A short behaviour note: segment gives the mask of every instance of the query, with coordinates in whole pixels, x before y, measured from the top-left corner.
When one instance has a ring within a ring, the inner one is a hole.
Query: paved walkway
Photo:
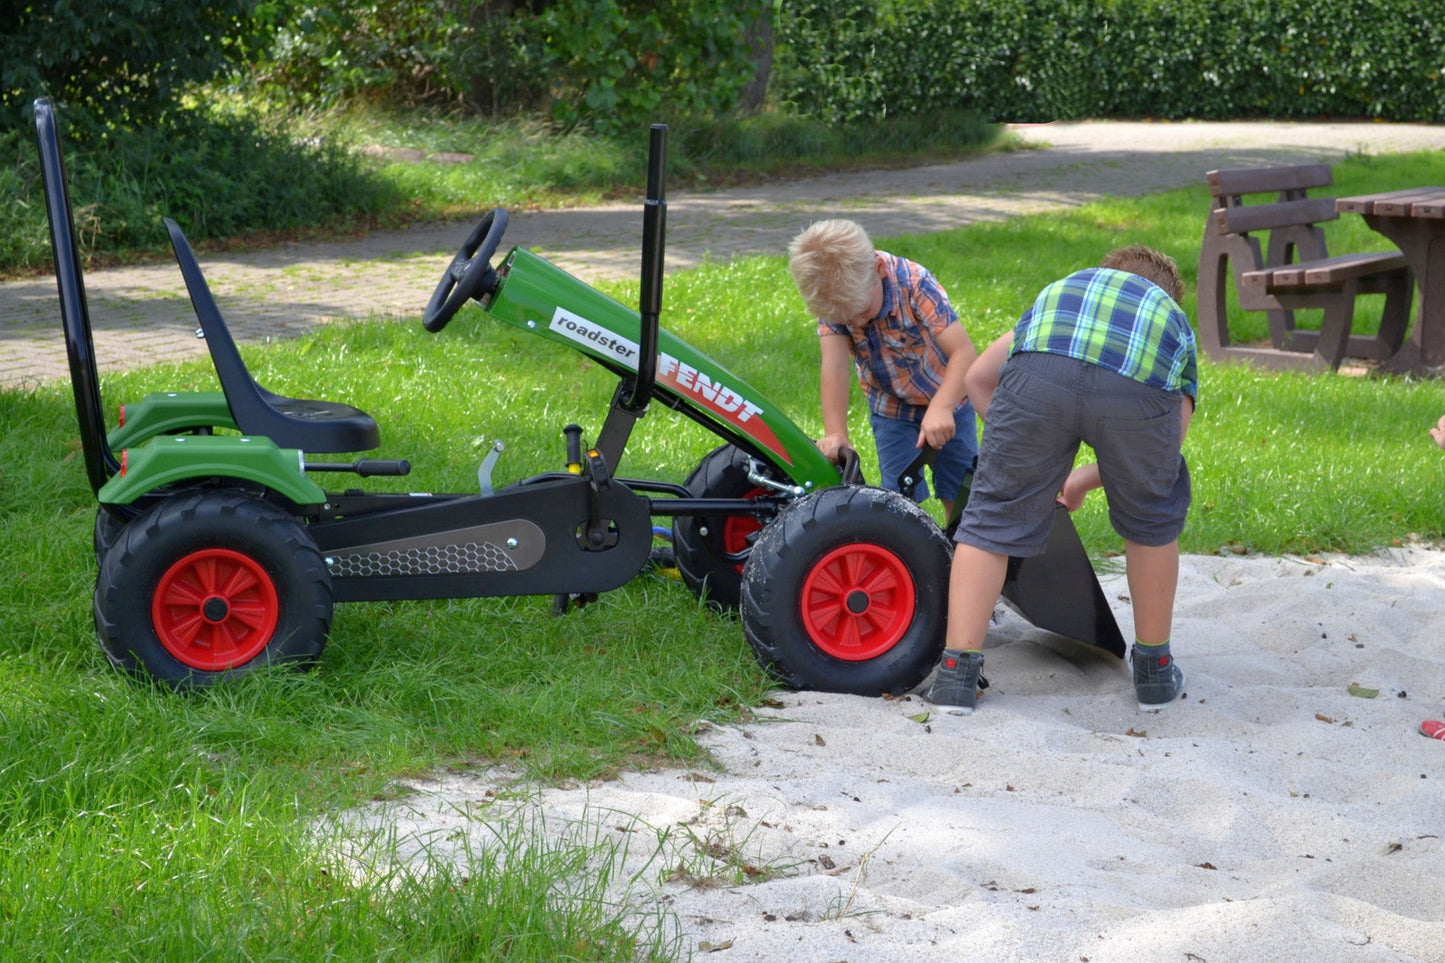
[[[862,221],[875,236],[939,230],[1020,214],[1080,205],[1107,195],[1138,195],[1196,184],[1210,168],[1312,160],[1337,161],[1350,154],[1445,149],[1445,126],[1362,123],[1209,123],[1084,122],[1019,127],[1022,137],[1040,148],[900,171],[857,172],[708,193],[668,192],[666,257],[669,271],[746,254],[781,253],[794,233],[821,217],[846,216]],[[447,260],[472,226],[459,222],[377,233],[355,241],[285,245],[249,254],[206,254],[202,265],[237,340],[248,343],[299,335],[331,318],[384,316],[417,321]],[[85,277],[102,371],[200,356],[205,353],[177,267],[168,263],[91,271]],[[584,279],[636,276],[640,260],[641,198],[636,203],[513,214],[503,246],[523,244]],[[0,387],[25,387],[68,377],[53,277],[0,284]]]

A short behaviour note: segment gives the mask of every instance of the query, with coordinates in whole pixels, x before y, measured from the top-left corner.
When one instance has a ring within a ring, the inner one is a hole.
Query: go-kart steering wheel
[[[508,222],[508,214],[503,208],[494,208],[483,216],[443,274],[424,312],[423,323],[426,330],[433,333],[441,331],[460,308],[473,298],[489,294],[496,289],[497,276],[489,261],[497,249]]]

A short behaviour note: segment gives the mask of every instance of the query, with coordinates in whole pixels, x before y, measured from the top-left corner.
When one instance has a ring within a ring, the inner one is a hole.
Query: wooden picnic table
[[[1416,322],[1398,351],[1380,366],[1382,372],[1445,377],[1445,187],[1430,186],[1382,193],[1336,198],[1337,212],[1361,214],[1371,228],[1388,238],[1399,247],[1413,271],[1420,297]]]

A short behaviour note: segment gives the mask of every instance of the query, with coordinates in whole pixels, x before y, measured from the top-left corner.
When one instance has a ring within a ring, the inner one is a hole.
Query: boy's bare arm
[[[966,375],[978,356],[973,344],[962,324],[954,323],[948,325],[937,339],[938,346],[949,356],[940,386],[925,412],[916,446],[921,449],[925,444],[936,449],[940,448],[952,438],[955,432],[954,409],[967,398]]]
[[[821,452],[831,460],[837,460],[840,447],[851,446],[848,434],[848,404],[852,375],[852,363],[849,339],[841,335],[821,335],[819,339],[821,356],[820,389],[824,436],[816,443]]]
[[[1012,330],[996,339],[984,351],[969,369],[966,376],[967,396],[971,401],[978,416],[986,420],[986,412],[993,393],[997,386],[1000,370],[1007,358],[1013,335]]]
[[[1445,450],[1445,415],[1442,415],[1435,427],[1429,430],[1432,437],[1441,448]]]

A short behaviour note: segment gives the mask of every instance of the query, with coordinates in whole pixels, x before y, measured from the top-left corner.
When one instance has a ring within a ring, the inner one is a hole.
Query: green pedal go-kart
[[[120,408],[121,423],[107,430],[54,107],[41,98],[35,114],[62,314],[85,465],[97,499],[95,621],[99,642],[112,663],[176,688],[204,686],[266,664],[312,664],[322,655],[336,602],[528,595],[553,596],[558,611],[624,584],[647,568],[654,547],[654,518],[670,519],[676,564],[687,586],[719,608],[738,609],[744,634],[766,670],[790,687],[870,695],[908,692],[927,677],[942,647],[951,544],[930,516],[901,494],[863,485],[858,473],[829,463],[804,432],[747,381],[659,326],[666,205],[663,188],[666,128],[653,127],[644,213],[641,309],[631,310],[527,250],[514,248],[493,266],[508,219],[501,208],[485,214],[446,270],[423,316],[426,330],[440,332],[464,304],[476,299],[491,319],[574,349],[618,376],[618,384],[592,444],[576,424],[560,425],[565,459],[560,467],[495,489],[490,478],[500,444],[481,462],[478,491],[461,495],[327,491],[315,480],[330,473],[406,475],[406,460],[326,458],[378,449],[381,433],[370,415],[343,403],[281,397],[258,384],[246,368],[181,228],[167,218],[167,229],[221,385],[221,392],[157,393]],[[1006,597],[1030,622],[1122,654],[1123,642],[1065,512],[1046,556],[1012,563]],[[634,423],[655,404],[713,431],[720,441],[682,484],[615,475]]]

